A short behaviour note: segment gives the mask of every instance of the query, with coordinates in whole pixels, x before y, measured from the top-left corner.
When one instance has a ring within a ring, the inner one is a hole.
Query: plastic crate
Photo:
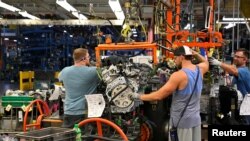
[[[49,128],[45,128],[38,130],[36,130],[28,132],[17,134],[15,135],[17,139],[24,141],[75,141],[76,135],[75,131],[72,129],[67,128],[53,127],[47,127]]]
[[[2,106],[5,107],[10,104],[11,105],[14,107],[20,107],[24,105],[27,106],[30,102],[34,100],[34,97],[28,96],[3,96],[1,97],[2,101]]]

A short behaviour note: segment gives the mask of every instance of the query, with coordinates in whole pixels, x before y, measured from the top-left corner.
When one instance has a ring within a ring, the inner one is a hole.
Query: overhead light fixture
[[[55,2],[66,10],[70,12],[76,17],[81,20],[84,20],[88,18],[82,14],[81,14],[72,6],[66,1],[68,0],[58,0]]]
[[[228,20],[224,21],[218,21],[217,19],[216,24],[220,24],[218,23],[223,24],[228,24],[232,23],[239,24],[245,24],[249,22],[247,21],[229,21],[231,20],[227,21]]]
[[[222,20],[225,21],[246,21],[250,20],[250,18],[229,18],[223,17]]]
[[[229,23],[228,25],[223,28],[228,29],[233,27],[237,24],[233,23]]]
[[[58,0],[55,2],[66,10],[70,12],[74,11],[78,11],[76,9],[67,2],[67,0]]]
[[[122,20],[126,19],[125,18],[125,16],[120,4],[119,0],[109,0],[109,5],[114,13],[115,13],[117,19]]]
[[[190,23],[188,23],[184,28],[184,29],[189,30],[191,29]],[[192,29],[194,26],[194,24],[192,24]]]
[[[32,19],[39,19],[39,18],[34,16],[30,14],[25,11],[21,11],[21,9],[19,9],[13,6],[7,4],[1,1],[0,2],[0,7],[4,8],[13,12],[18,12],[18,14],[23,15],[21,16],[26,17]]]
[[[72,14],[76,17],[81,20],[86,20],[87,19],[86,16],[82,15],[84,14],[79,14],[79,12],[72,12]]]
[[[222,22],[217,22],[215,23],[226,24],[234,23],[237,24],[245,24],[249,22],[244,21],[239,21],[235,22],[229,21],[224,21]]]
[[[0,7],[4,8],[13,12],[16,12],[21,11],[21,10],[13,6],[7,4],[1,1],[0,2]]]
[[[53,24],[49,24],[48,27],[50,28],[54,26]]]
[[[28,17],[27,18],[35,20],[38,20],[41,19],[28,13],[26,12],[28,11],[19,11],[18,13],[24,17]]]

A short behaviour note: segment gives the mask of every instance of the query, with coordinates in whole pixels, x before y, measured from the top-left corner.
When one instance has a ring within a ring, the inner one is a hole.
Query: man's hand
[[[130,99],[133,100],[140,100],[140,94],[136,93],[132,93],[131,95],[130,93]]]
[[[195,51],[193,51],[195,50],[190,49],[193,55],[197,55],[199,53]]]
[[[220,66],[221,66],[221,63],[223,62],[218,61],[218,60],[212,57],[209,57],[209,62],[211,65]]]

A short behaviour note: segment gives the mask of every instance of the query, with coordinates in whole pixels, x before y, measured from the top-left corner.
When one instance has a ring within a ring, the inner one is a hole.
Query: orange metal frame
[[[128,139],[124,132],[123,132],[121,128],[112,122],[106,119],[100,118],[88,118],[90,119],[86,119],[82,121],[79,124],[78,122],[79,127],[83,126],[90,123],[95,122],[97,127],[97,131],[98,135],[102,137],[103,136],[102,125],[103,124],[109,125],[110,126],[118,132],[124,141],[128,141]]]
[[[200,47],[204,48],[215,47],[221,47],[223,42],[222,34],[219,32],[201,32],[199,31],[195,33],[189,33],[189,31],[185,30],[184,30],[176,33],[175,35],[179,37],[179,40],[175,41],[176,42],[172,43],[178,46],[185,45],[192,47]],[[208,42],[197,42],[196,40],[197,38],[204,39],[208,38],[209,37],[210,37]],[[189,39],[187,38],[191,38],[194,40],[191,42],[185,42]],[[217,42],[214,42],[215,41]]]
[[[154,65],[155,64],[157,64],[157,45],[155,43],[143,42],[134,42],[130,43],[121,43],[113,44],[115,43],[109,44],[99,44],[95,49],[97,66],[99,67],[101,64],[101,56],[100,52],[105,50],[127,50],[144,49],[148,49],[152,50],[152,56]]]
[[[214,18],[213,14],[214,10],[214,0],[210,0],[209,2],[212,9],[210,16],[210,21],[209,25],[210,25],[207,32],[203,32],[199,31],[195,33],[191,33],[187,30],[180,31],[179,27],[180,13],[180,0],[173,0],[170,2],[174,5],[176,3],[175,9],[176,13],[175,20],[175,28],[174,30],[169,27],[166,28],[166,32],[167,34],[166,39],[171,42],[173,42],[173,45],[175,46],[179,46],[186,45],[192,47],[200,47],[204,48],[219,47],[223,46],[223,41],[222,34],[219,32],[213,31],[213,24]],[[172,9],[167,9],[166,14],[166,21],[171,27],[173,24],[173,16]],[[196,40],[197,38],[204,39],[209,39],[209,41],[203,42],[197,42]],[[189,37],[193,39],[194,40],[190,42],[186,42]],[[173,47],[168,43],[165,45],[168,47]],[[177,37],[178,39],[174,41],[173,41],[173,37]],[[166,52],[166,56],[169,56],[168,53],[169,52]]]
[[[23,131],[26,132],[27,128],[35,127],[35,129],[40,129],[41,127],[41,123],[44,116],[49,116],[51,114],[48,106],[45,102],[39,99],[32,101],[26,108],[26,109],[24,117],[23,126]],[[36,104],[38,111],[40,114],[37,119],[36,122],[37,123],[27,124],[28,117],[28,114],[31,108],[33,108],[33,104],[34,105]]]

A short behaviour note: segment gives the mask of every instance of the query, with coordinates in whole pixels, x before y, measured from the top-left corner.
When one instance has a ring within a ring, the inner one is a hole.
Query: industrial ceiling
[[[73,15],[64,9],[60,6],[56,4],[56,0],[2,0],[2,2],[3,2],[16,7],[38,17],[42,19],[76,19]],[[108,0],[68,0],[66,1],[83,14],[86,15],[94,15],[100,17],[101,17],[112,19],[116,19],[115,15],[112,11],[108,3]],[[142,10],[142,17],[147,18],[152,17],[153,9],[152,3],[148,2],[146,3],[140,2],[140,3]],[[4,18],[13,19],[17,19],[22,18],[17,14],[2,8],[0,8],[0,12],[1,14]],[[123,4],[127,0],[120,0],[120,3]],[[94,17],[90,17],[86,16],[89,18],[93,18]]]
[[[42,19],[75,19],[75,17],[70,13],[58,5],[56,4],[56,0],[0,0],[3,2],[16,7],[38,17]],[[68,0],[66,1],[79,11],[84,14],[89,15],[94,15],[111,19],[115,19],[116,18],[109,5],[107,0]],[[181,0],[182,9],[186,9],[186,6],[193,2],[194,4],[193,6],[195,14],[197,14],[193,16],[202,16],[204,12],[203,11],[203,1],[205,4],[205,6],[208,6],[210,0]],[[222,15],[233,15],[233,7],[238,3],[234,4],[234,0],[214,0],[215,6],[217,8],[219,7]],[[142,18],[151,18],[153,15],[153,10],[154,0],[139,0],[142,13]],[[23,17],[18,14],[8,10],[0,8],[0,14],[3,18],[10,19],[19,19]],[[120,0],[121,5],[124,6],[124,3],[129,0]],[[235,11],[237,11],[237,7],[235,7]],[[161,0],[166,1],[168,0]],[[217,11],[217,9],[214,10]]]

